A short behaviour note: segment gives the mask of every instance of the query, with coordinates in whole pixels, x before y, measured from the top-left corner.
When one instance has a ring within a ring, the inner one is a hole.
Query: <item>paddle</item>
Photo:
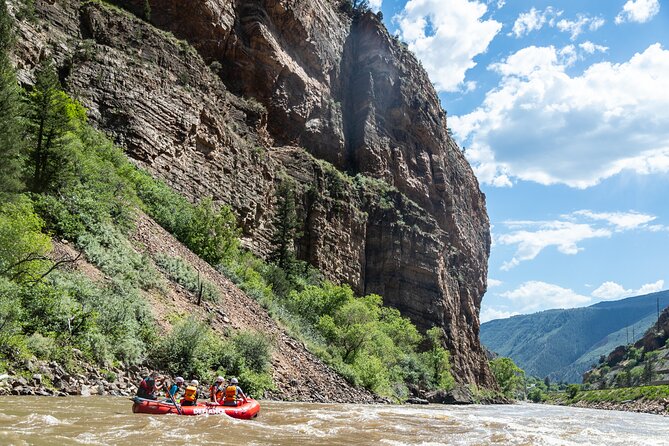
[[[175,406],[179,415],[183,415],[182,412],[180,405],[175,401],[174,395],[170,392],[170,388],[169,387],[167,392],[169,397],[171,401]]]

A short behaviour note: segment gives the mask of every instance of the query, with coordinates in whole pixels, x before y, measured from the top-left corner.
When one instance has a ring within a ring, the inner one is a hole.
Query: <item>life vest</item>
[[[212,399],[216,402],[218,402],[223,399],[224,391],[221,387],[216,385],[217,384],[213,384],[210,388],[210,398],[214,398]]]
[[[224,403],[236,403],[237,399],[237,387],[233,385],[229,385],[231,386],[227,386],[225,390],[225,394]]]
[[[137,392],[137,396],[144,398],[151,399],[155,399],[155,381],[152,377],[147,377],[142,380],[140,384]]]
[[[183,396],[184,401],[195,402],[197,398],[197,387],[193,386],[189,386],[185,388],[184,398]]]

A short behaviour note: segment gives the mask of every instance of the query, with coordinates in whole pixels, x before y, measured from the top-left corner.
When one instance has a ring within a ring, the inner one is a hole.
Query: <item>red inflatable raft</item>
[[[234,418],[243,419],[249,419],[254,418],[259,414],[260,406],[256,400],[249,398],[243,401],[237,406],[226,406],[211,402],[199,403],[194,406],[180,406],[178,408],[170,402],[135,398],[132,410],[135,413],[160,414],[195,415],[214,415],[225,414]]]

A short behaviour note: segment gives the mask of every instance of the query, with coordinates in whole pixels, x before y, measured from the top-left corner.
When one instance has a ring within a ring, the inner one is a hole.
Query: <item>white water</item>
[[[669,418],[656,415],[525,404],[505,406],[379,406],[261,402],[261,413],[257,419],[249,421],[236,420],[225,416],[209,416],[183,417],[172,415],[155,416],[131,413],[131,401],[126,398],[104,397],[80,398],[55,398],[21,397],[0,399],[0,445],[142,445],[146,444],[183,445],[243,444],[248,445],[425,445],[556,445],[669,446]]]

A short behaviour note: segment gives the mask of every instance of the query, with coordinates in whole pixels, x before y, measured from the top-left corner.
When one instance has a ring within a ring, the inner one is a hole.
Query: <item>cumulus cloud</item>
[[[488,67],[503,76],[499,86],[487,93],[482,105],[469,114],[450,117],[450,123],[456,136],[468,147],[467,155],[481,181],[493,185],[510,186],[515,178],[547,185],[559,183],[585,189],[625,170],[643,174],[669,172],[669,75],[669,52],[659,44],[654,44],[624,63],[615,64],[608,62],[593,64],[580,75],[572,77],[566,73],[567,61],[555,47],[529,47],[512,54],[506,60]]]
[[[555,26],[555,21],[562,13],[562,11],[556,11],[553,7],[548,7],[542,11],[533,7],[527,12],[521,13],[515,21],[511,32],[507,35],[519,38],[532,32],[540,30],[544,25]]]
[[[592,296],[604,300],[615,300],[627,297],[644,295],[662,290],[664,286],[664,281],[662,280],[655,281],[657,282],[645,284],[636,290],[632,289],[626,289],[618,283],[610,281],[605,282],[592,292]]]
[[[480,316],[480,322],[483,323],[487,322],[491,320],[508,318],[515,315],[520,314],[517,312],[512,312],[501,309],[498,309],[490,307],[485,307],[485,306],[481,309]]]
[[[657,15],[660,9],[660,5],[659,0],[628,0],[624,5],[622,11],[616,16],[615,21],[616,24],[620,24],[626,22],[631,22],[644,23],[652,19],[656,15]]]
[[[526,312],[537,311],[550,308],[571,308],[583,305],[590,302],[592,298],[577,293],[570,289],[564,288],[557,285],[539,281],[529,281],[522,284],[516,289],[502,293],[501,296],[505,297],[522,306],[521,312]]]
[[[465,72],[476,65],[474,57],[486,51],[490,43],[502,27],[501,23],[491,19],[482,19],[488,10],[486,4],[473,0],[409,0],[402,11],[394,19],[398,25],[401,37],[422,62],[438,91],[457,91],[464,88],[469,88],[465,83]]]
[[[591,17],[585,14],[578,14],[576,20],[561,19],[556,25],[560,31],[570,33],[570,39],[574,40],[587,29],[594,31],[604,25],[605,21],[602,17]]]
[[[607,52],[609,48],[605,46],[594,44],[594,43],[590,41],[586,41],[580,44],[579,43],[579,47],[588,54],[593,54],[596,52],[600,52],[605,53]]]
[[[487,285],[488,283],[488,288],[497,287],[502,285],[504,283],[501,281],[496,279],[488,278]]]
[[[646,227],[648,223],[655,220],[657,218],[651,215],[640,213],[634,211],[622,212],[596,213],[588,210],[582,210],[574,212],[574,215],[578,215],[587,217],[593,220],[601,220],[613,225],[618,232],[634,229],[641,227]]]
[[[586,240],[597,238],[607,238],[617,233],[633,230],[646,230],[655,233],[657,225],[648,225],[655,220],[655,216],[632,211],[624,212],[594,212],[590,210],[579,210],[562,216],[562,220],[544,221],[508,221],[503,224],[509,231],[494,236],[495,244],[515,246],[516,250],[512,259],[503,263],[501,269],[505,271],[510,270],[524,261],[534,260],[545,248],[555,247],[557,251],[566,255],[574,255],[584,250],[579,244]]]
[[[378,11],[380,10],[382,6],[383,0],[369,0],[369,4],[370,8],[374,11]]]
[[[545,249],[549,247],[554,247],[563,254],[572,255],[576,254],[583,249],[577,245],[582,241],[593,238],[610,237],[612,232],[605,228],[596,228],[587,224],[564,221],[548,221],[544,222],[506,222],[510,227],[521,228],[509,233],[503,234],[496,237],[496,242],[502,245],[516,245],[516,251],[513,258],[502,265],[501,269],[506,271],[511,269],[522,262],[534,259]]]

